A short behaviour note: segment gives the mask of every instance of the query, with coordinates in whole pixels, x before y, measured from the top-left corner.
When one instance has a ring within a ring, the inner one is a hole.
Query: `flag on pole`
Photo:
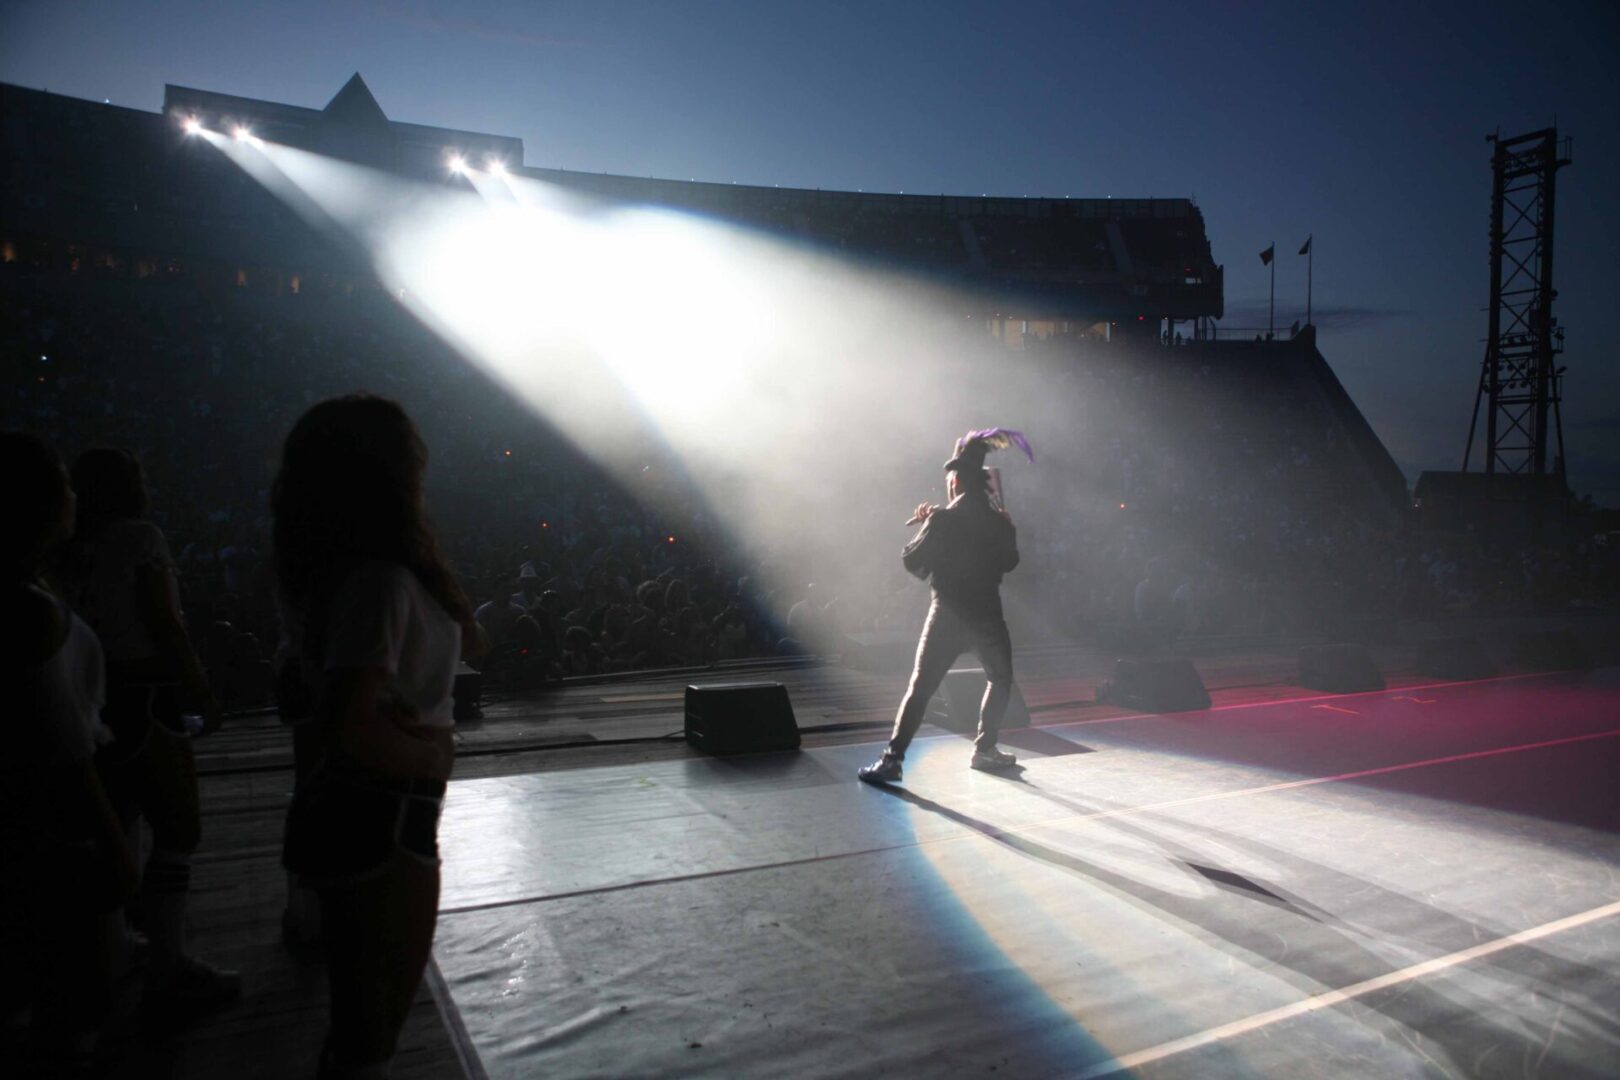
[[[1263,264],[1270,265],[1273,259],[1275,245],[1273,244],[1258,254]]]
[[[1297,253],[1302,256],[1310,253],[1312,238],[1308,236],[1307,239]]]

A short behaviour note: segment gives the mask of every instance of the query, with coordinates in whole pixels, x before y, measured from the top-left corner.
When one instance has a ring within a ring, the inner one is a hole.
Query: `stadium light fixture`
[[[234,137],[239,141],[249,141],[252,137],[252,133],[250,129],[242,125],[236,125],[233,130]]]
[[[504,177],[507,173],[507,169],[504,162],[501,159],[492,157],[487,161],[487,167],[490,174],[499,177]]]
[[[202,130],[202,125],[199,119],[194,116],[188,116],[182,122],[182,129],[186,135],[198,135]]]
[[[448,169],[454,175],[464,175],[468,170],[467,164],[464,158],[458,154],[450,156],[447,162]]]

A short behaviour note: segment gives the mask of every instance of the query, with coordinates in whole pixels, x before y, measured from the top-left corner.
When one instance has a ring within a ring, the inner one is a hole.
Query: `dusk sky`
[[[1620,375],[1615,362],[1611,268],[1620,249],[1620,3],[882,3],[614,3],[370,2],[298,3],[94,3],[6,0],[0,7],[0,81],[155,112],[169,83],[320,108],[358,70],[392,119],[521,136],[529,165],[722,182],[927,193],[1196,198],[1227,279],[1227,326],[1264,324],[1268,276],[1256,253],[1276,241],[1278,325],[1304,314],[1306,261],[1293,253],[1315,235],[1315,305],[1323,352],[1412,481],[1421,469],[1459,467],[1483,353],[1491,131],[1515,135],[1555,123],[1573,139],[1573,165],[1559,175],[1555,313],[1567,330],[1565,429],[1572,487],[1620,507]]]

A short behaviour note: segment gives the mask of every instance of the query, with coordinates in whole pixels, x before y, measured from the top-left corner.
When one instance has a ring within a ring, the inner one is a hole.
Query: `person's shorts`
[[[179,700],[179,685],[174,682],[126,679],[110,668],[102,719],[113,735],[113,740],[98,751],[98,759],[102,764],[126,762],[141,751],[154,724],[159,724],[177,733],[185,732]]]
[[[313,887],[353,884],[382,873],[397,851],[430,865],[438,865],[437,827],[446,783],[439,780],[393,780],[321,768],[297,789],[287,815],[282,864]]]

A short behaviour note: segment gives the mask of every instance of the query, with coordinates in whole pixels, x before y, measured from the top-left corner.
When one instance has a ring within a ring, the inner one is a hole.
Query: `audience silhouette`
[[[321,1076],[384,1076],[430,951],[439,898],[438,816],[453,757],[451,691],[457,662],[481,640],[468,603],[426,521],[421,487],[428,453],[416,426],[397,403],[368,395],[353,395],[317,403],[297,422],[286,441],[272,496],[275,568],[289,625],[289,644],[314,695],[318,758],[296,793],[287,821],[283,862],[321,895],[324,944],[331,992],[330,1026],[321,1061]]]

